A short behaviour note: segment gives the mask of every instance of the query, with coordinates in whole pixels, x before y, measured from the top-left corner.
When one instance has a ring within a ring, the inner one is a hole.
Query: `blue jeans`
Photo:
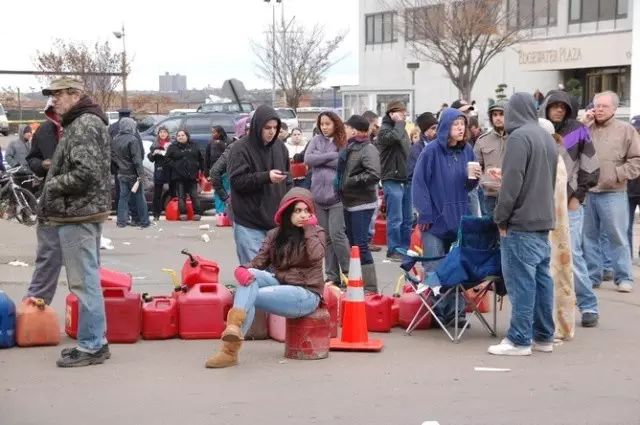
[[[100,259],[99,255],[102,224],[95,223],[73,224],[62,225],[57,228],[62,252],[62,257],[66,271],[69,290],[79,299],[78,334],[78,347],[89,352],[94,352],[100,349],[107,341],[105,336],[106,332],[106,322],[103,295],[100,283],[99,270]]]
[[[254,259],[259,251],[267,233],[267,231],[245,227],[235,222],[233,227],[234,233],[234,237],[238,259],[240,264],[245,264]]]
[[[628,200],[626,192],[618,192],[596,193],[591,192],[587,194],[583,234],[583,242],[584,256],[587,263],[588,271],[591,283],[597,286],[601,283],[603,271],[603,254],[601,244],[601,233],[606,236],[609,246],[608,253],[611,260],[616,285],[625,282],[633,284],[632,266],[627,233],[629,224]]]
[[[482,214],[491,217],[495,216],[494,215],[494,211],[497,203],[497,197],[493,196],[486,196],[485,194],[483,201],[484,209],[484,213]]]
[[[479,194],[478,190],[478,186],[468,193],[468,197],[471,214],[473,216],[479,217],[482,215],[481,211]]]
[[[501,238],[501,258],[503,275],[512,307],[512,313],[507,337],[515,346],[531,346],[532,339],[537,342],[552,342],[554,335],[553,307],[554,303],[554,286],[550,271],[550,258],[551,250],[548,232],[521,232],[509,230],[506,236]]]
[[[306,316],[317,309],[320,299],[318,295],[301,286],[291,285],[279,281],[269,272],[252,268],[248,270],[255,276],[255,280],[248,286],[238,286],[236,290],[233,307],[245,310],[246,316],[242,329],[243,334],[247,333],[254,319],[256,308],[271,313],[289,318],[296,318]]]
[[[140,226],[145,227],[150,225],[147,203],[144,197],[144,189],[141,184],[136,193],[132,193],[131,190],[137,179],[130,177],[120,176],[118,177],[120,188],[117,210],[117,224],[124,227],[128,222],[130,199],[135,206]]]
[[[461,294],[455,292],[450,294],[435,307],[434,310],[439,319],[445,323],[455,318],[456,312],[455,307],[456,297],[458,297],[458,304],[459,308],[457,315],[464,318],[465,314],[465,308],[466,304],[464,298]],[[439,238],[428,232],[422,232],[423,257],[434,257],[443,256],[447,254],[451,246],[455,240],[444,240]],[[425,273],[434,272],[441,260],[432,261],[423,262],[423,266]]]
[[[578,210],[574,211],[568,210],[570,232],[574,279],[577,303],[581,313],[591,312],[592,313],[598,313],[598,300],[595,294],[589,277],[587,265],[583,254],[582,241],[584,217],[584,210],[581,205]]]
[[[396,253],[396,248],[402,248],[407,249],[409,244],[411,232],[411,227],[413,218],[412,211],[411,184],[398,181],[387,180],[382,182],[386,207],[387,229],[387,256]]]
[[[344,209],[344,219],[347,238],[350,246],[358,246],[360,251],[360,262],[362,265],[373,264],[374,261],[368,245],[369,237],[369,225],[375,209],[371,209],[351,212]]]
[[[633,258],[634,254],[633,253],[633,229],[635,218],[635,212],[638,206],[640,206],[640,197],[628,197],[629,207],[629,218],[628,237],[631,256]]]

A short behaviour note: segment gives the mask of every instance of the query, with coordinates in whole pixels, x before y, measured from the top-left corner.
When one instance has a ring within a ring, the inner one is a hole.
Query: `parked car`
[[[226,102],[224,103],[207,103],[203,104],[198,107],[197,112],[214,112],[237,113],[249,113],[254,110],[253,104],[249,102],[240,102],[240,106],[236,103],[230,103]]]
[[[137,121],[137,128],[139,132],[143,132],[147,130],[156,124],[163,120],[167,118],[167,115],[162,115],[154,114],[152,115],[148,115],[141,118]]]
[[[109,126],[110,125],[118,121],[119,119],[119,113],[116,111],[107,111],[106,114],[108,118],[109,122]]]
[[[6,137],[9,133],[9,124],[6,113],[1,103],[0,105],[0,133]]]
[[[289,131],[293,130],[295,128],[299,128],[299,122],[295,110],[291,108],[276,108],[276,111],[282,122],[284,122],[287,124]]]
[[[143,166],[145,171],[145,176],[148,183],[144,188],[146,201],[150,212],[151,212],[153,199],[153,184],[154,164],[148,160],[147,155],[153,142],[149,140],[143,140],[144,154]],[[213,198],[214,194],[213,190],[205,191],[199,184],[198,191],[198,195],[202,211],[205,212],[214,208]],[[165,208],[170,199],[169,185],[165,183],[162,197]],[[115,188],[112,188],[112,211],[117,212],[117,201],[115,198]]]
[[[159,127],[163,126],[167,128],[171,138],[174,138],[178,130],[185,128],[189,131],[192,141],[196,142],[202,151],[205,152],[207,145],[211,138],[211,128],[219,124],[226,131],[229,136],[233,137],[235,133],[234,125],[236,120],[236,115],[227,113],[190,113],[188,114],[171,116],[155,124],[141,134],[142,139],[152,142],[156,140]]]

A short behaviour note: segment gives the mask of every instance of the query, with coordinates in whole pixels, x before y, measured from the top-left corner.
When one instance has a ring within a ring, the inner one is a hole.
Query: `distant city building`
[[[178,74],[172,75],[165,71],[165,75],[159,75],[159,92],[179,92],[187,90],[186,76]]]

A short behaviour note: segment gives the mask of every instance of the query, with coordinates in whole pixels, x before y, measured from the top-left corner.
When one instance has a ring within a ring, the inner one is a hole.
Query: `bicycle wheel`
[[[31,192],[23,188],[15,188],[16,208],[16,219],[21,223],[28,226],[31,226],[37,223],[37,199]]]

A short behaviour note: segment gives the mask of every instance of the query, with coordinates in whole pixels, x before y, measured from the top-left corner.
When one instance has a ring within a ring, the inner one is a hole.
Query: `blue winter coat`
[[[466,143],[460,147],[451,148],[447,145],[452,124],[462,113],[455,109],[448,108],[442,112],[437,131],[437,139],[430,143],[422,150],[416,165],[412,181],[412,192],[414,206],[419,213],[418,224],[431,224],[429,232],[440,239],[455,240],[462,215],[471,215],[467,193],[477,184],[477,180],[468,180],[467,162],[475,160],[472,148]]]

